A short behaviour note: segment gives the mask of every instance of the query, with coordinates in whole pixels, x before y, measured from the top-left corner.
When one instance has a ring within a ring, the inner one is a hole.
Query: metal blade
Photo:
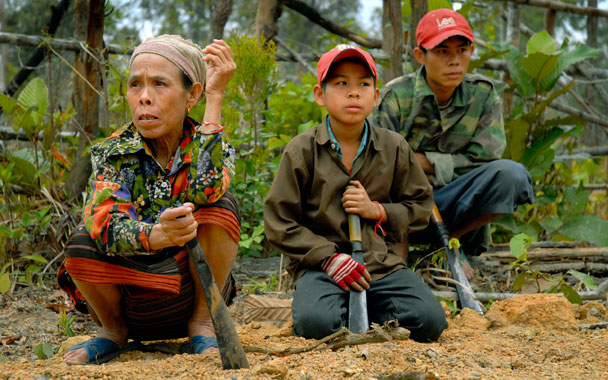
[[[483,311],[478,301],[474,299],[473,295],[474,295],[473,291],[461,265],[460,260],[460,251],[456,248],[452,249],[446,246],[446,252],[448,261],[454,280],[458,282],[456,288],[461,304],[462,308],[468,308],[472,309],[481,315],[483,315]]]
[[[369,329],[369,324],[367,310],[366,291],[359,292],[351,289],[349,296],[349,315],[348,326],[350,331],[354,333],[364,333]],[[353,247],[352,258],[359,263],[363,265],[363,254],[360,241],[354,241],[350,243]]]

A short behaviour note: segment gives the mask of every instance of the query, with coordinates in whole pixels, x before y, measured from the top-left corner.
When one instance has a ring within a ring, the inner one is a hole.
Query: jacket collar
[[[118,155],[125,155],[134,154],[141,151],[152,158],[154,157],[150,149],[145,142],[143,138],[132,122],[130,124],[112,134],[111,137],[115,139],[106,156],[110,157]],[[184,162],[189,163],[193,147],[190,143],[196,127],[199,123],[187,116],[184,122],[183,134],[177,149],[179,153],[176,162],[174,160],[172,173]]]
[[[424,98],[428,96],[432,96],[435,100],[435,95],[428,85],[426,81],[426,69],[424,65],[416,72],[415,85],[415,89],[414,98],[417,99]],[[470,99],[470,95],[463,84],[466,80],[466,76],[463,80],[455,90],[452,96],[452,106],[458,107],[462,107],[466,105]]]

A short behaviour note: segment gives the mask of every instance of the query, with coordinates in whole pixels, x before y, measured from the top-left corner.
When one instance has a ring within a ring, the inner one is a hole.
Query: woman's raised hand
[[[217,95],[223,96],[228,83],[236,69],[236,65],[233,59],[231,49],[228,44],[222,40],[214,40],[211,44],[207,45],[203,50],[205,57],[202,59],[207,62],[208,66],[206,74],[206,80],[205,93],[208,99],[212,96]]]

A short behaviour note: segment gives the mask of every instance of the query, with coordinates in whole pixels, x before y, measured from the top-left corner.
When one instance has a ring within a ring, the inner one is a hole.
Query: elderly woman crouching
[[[78,309],[89,312],[100,327],[97,337],[74,347],[64,355],[64,361],[70,364],[101,363],[114,357],[129,339],[150,340],[190,337],[184,351],[193,353],[217,352],[217,342],[204,295],[194,267],[189,262],[185,244],[193,238],[198,238],[214,276],[228,304],[236,292],[231,271],[236,255],[240,232],[240,221],[236,201],[227,191],[233,171],[234,149],[222,140],[221,109],[225,89],[236,68],[230,48],[225,42],[217,40],[203,49],[179,36],[165,35],[149,39],[136,48],[131,58],[127,95],[133,121],[91,149],[92,173],[90,195],[84,210],[84,224],[74,231],[66,248],[66,259],[58,275],[60,286],[70,294]],[[203,122],[199,124],[188,116],[189,110],[205,95],[206,108]]]

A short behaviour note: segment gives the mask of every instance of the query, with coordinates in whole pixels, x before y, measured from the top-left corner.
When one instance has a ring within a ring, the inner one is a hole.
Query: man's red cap
[[[321,85],[332,65],[337,62],[346,58],[353,57],[361,58],[368,65],[369,69],[373,75],[374,79],[377,79],[377,72],[374,60],[369,53],[353,45],[343,44],[339,44],[331,50],[324,54],[320,59],[317,66],[318,85]]]
[[[457,12],[450,9],[438,9],[429,12],[421,19],[417,26],[416,33],[417,45],[427,49],[431,49],[435,47],[443,41],[453,36],[462,36],[474,43],[474,36],[469,24],[465,18]]]

